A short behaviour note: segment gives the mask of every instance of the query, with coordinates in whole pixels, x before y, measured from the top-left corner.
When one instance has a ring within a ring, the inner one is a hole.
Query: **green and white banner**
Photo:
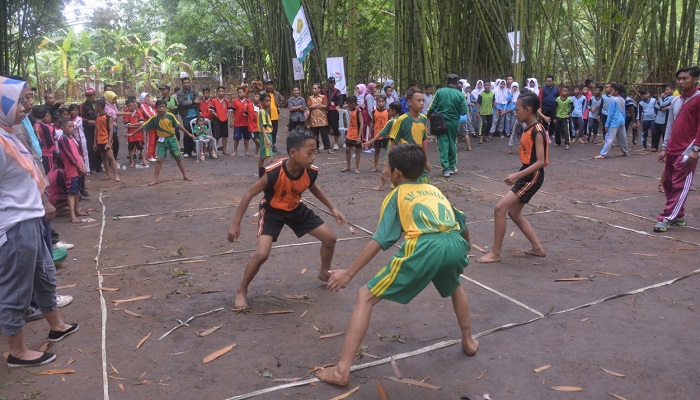
[[[281,0],[287,18],[292,28],[292,33],[295,44],[296,54],[299,62],[302,63],[305,58],[310,52],[313,47],[313,42],[312,37],[302,4],[301,5],[301,0]]]

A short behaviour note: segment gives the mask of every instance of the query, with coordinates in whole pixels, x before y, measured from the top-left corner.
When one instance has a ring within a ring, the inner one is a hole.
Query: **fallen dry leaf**
[[[585,281],[589,281],[592,279],[584,277],[580,277],[578,278],[563,278],[555,279],[555,282],[568,282]]]
[[[472,244],[471,247],[485,254],[488,252],[486,251],[481,247],[474,244]]]
[[[112,363],[110,363],[110,367],[111,367],[114,373],[119,374],[120,372],[114,367]]]
[[[151,384],[152,382],[147,380],[143,380],[143,381],[136,383],[132,384],[132,386],[144,385]]]
[[[402,379],[403,377],[403,376],[395,360],[391,359],[390,364],[396,378]]]
[[[617,377],[624,378],[625,376],[626,375],[617,372],[606,369],[601,367],[601,370],[609,374]]]
[[[670,248],[670,250],[681,251],[691,251],[696,249],[690,248]]]
[[[142,247],[147,248],[154,250],[157,250],[157,248],[152,246],[146,245],[142,245]]]
[[[163,220],[163,217],[159,217],[153,222],[157,223]]]
[[[45,352],[54,344],[51,342],[44,342],[40,347],[39,351],[44,352]]]
[[[609,392],[608,393],[609,395],[619,400],[627,400],[627,399],[619,395]]]
[[[306,273],[308,269],[306,268],[304,268],[302,269],[300,274],[302,275]]]
[[[97,289],[100,290],[110,292],[115,292],[120,290],[120,288],[101,287],[100,287]]]
[[[66,367],[71,365],[71,364],[75,362],[75,359],[74,358],[70,358],[66,363],[64,366],[66,366]]]
[[[125,392],[125,388],[123,383],[121,383],[118,385],[121,391],[124,392]]]
[[[130,315],[135,317],[142,318],[142,315],[139,314],[135,312],[131,311],[127,309],[123,309],[124,312]]]
[[[300,318],[302,318],[307,314],[309,310],[305,310],[300,316]]]
[[[235,343],[234,343],[210,354],[203,359],[203,363],[208,363],[218,358],[231,351],[236,345]]]
[[[317,331],[318,332],[320,332],[320,329],[316,326],[312,324],[313,329]]]
[[[355,229],[351,226],[349,226],[349,232],[353,235],[355,235],[356,234]]]
[[[589,320],[591,318],[587,317],[586,318],[580,319],[579,322],[585,322]]]
[[[426,342],[436,340],[442,339],[448,337],[446,336],[439,336],[441,337],[435,337],[426,339],[422,339],[418,341],[420,342]]]
[[[580,387],[572,386],[554,386],[549,388],[556,391],[571,392],[579,392],[584,390]]]
[[[360,386],[358,386],[345,393],[338,396],[332,398],[331,400],[340,400],[348,398],[348,397],[357,392],[360,388]]]
[[[76,284],[70,284],[68,285],[60,286],[56,287],[56,290],[60,290],[70,288],[76,287],[78,285]]]
[[[199,293],[201,294],[210,294],[215,293],[224,292],[224,290],[204,290]]]
[[[191,260],[181,261],[180,264],[184,264],[199,263],[206,262],[206,260],[202,259],[198,259],[196,260]]]
[[[548,364],[537,368],[533,370],[533,372],[538,373],[543,371],[551,367],[552,365],[553,364]]]
[[[344,334],[344,332],[334,332],[336,333],[325,334],[320,336],[319,339],[325,339],[339,336]]]
[[[386,377],[386,378],[395,382],[403,383],[411,386],[415,386],[436,390],[440,390],[441,388],[442,387],[433,385],[423,382],[412,379],[406,378],[401,379],[394,377]]]
[[[107,377],[113,379],[121,381],[126,381],[126,379],[124,378],[114,376],[110,375],[107,375]]]
[[[300,380],[303,378],[276,378],[271,381],[277,383],[280,382],[295,382]]]
[[[112,302],[116,304],[120,304],[130,302],[143,300],[152,298],[152,295],[143,295],[139,296],[135,296],[130,298],[117,300],[113,300]]]
[[[218,325],[220,326],[215,326],[204,331],[200,333],[197,333],[197,336],[202,337],[204,337],[216,331],[222,327],[222,325]]]
[[[251,221],[250,224],[253,225],[257,225],[258,223],[258,221],[254,220],[255,221]]]
[[[482,374],[477,377],[476,379],[479,380],[489,371],[487,370],[485,370]]]
[[[367,352],[362,352],[362,355],[368,357],[375,359],[379,359],[383,357],[381,357]]]
[[[135,349],[137,350],[138,349],[151,337],[152,333],[153,332],[150,332],[142,338],[138,343]]]
[[[306,295],[285,295],[284,297],[295,300],[304,300],[310,298]]]
[[[618,274],[609,272],[599,271],[593,271],[596,273],[605,275],[616,276],[621,276]]]
[[[255,313],[258,315],[268,315],[285,314],[294,313],[294,311],[292,310],[281,310],[277,311],[271,311],[260,313]]]
[[[383,387],[380,381],[379,383],[378,381],[377,386],[379,398],[381,400],[389,400]]]
[[[147,371],[144,371],[139,377],[138,379],[143,379],[147,373]]]
[[[640,253],[632,253],[633,255],[637,255],[649,257],[658,257],[658,255],[656,254]]]
[[[515,234],[515,233],[513,230],[510,235],[511,239]]]
[[[76,371],[72,369],[50,369],[52,370],[48,370],[39,372],[35,372],[32,374],[39,375],[51,375],[68,374],[72,374],[76,373]]]

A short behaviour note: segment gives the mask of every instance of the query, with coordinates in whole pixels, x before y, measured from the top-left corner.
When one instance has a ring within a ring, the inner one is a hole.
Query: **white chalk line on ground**
[[[103,188],[99,191],[105,192],[118,189],[136,188],[147,187],[151,187],[156,188],[164,185],[168,185],[177,183],[181,183],[186,182],[181,179],[179,180],[171,180],[160,182],[155,186],[149,186],[148,184],[136,185],[126,185],[113,187]],[[216,177],[200,178],[192,179],[191,183],[192,182],[206,181],[225,178],[226,177],[241,175],[246,175],[244,174],[229,174],[223,177]],[[96,174],[95,172],[91,174]]]
[[[106,302],[103,295],[103,291],[99,290],[100,305],[101,311],[101,348],[103,391],[103,396],[104,400],[109,400],[109,387],[107,369],[106,336],[107,311],[106,306]],[[98,278],[98,288],[102,288],[104,279],[101,273],[99,265],[106,222],[106,206],[103,200],[103,194],[101,190],[99,196],[99,201],[102,206],[102,220],[96,255],[94,259]]]
[[[142,218],[152,216],[156,216],[182,213],[200,211],[204,211],[221,209],[225,209],[234,207],[238,207],[238,204],[232,204],[232,205],[212,207],[202,208],[194,208],[183,210],[168,211],[164,212],[159,212],[144,214],[133,215],[117,216],[111,217],[112,220],[118,220],[131,219]]]
[[[130,268],[160,265],[185,261],[198,260],[204,260],[210,258],[228,255],[238,254],[252,252],[256,250],[254,247],[253,249],[235,250],[233,249],[223,252],[206,255],[201,255],[189,257],[184,257],[143,263],[127,264],[108,267],[103,268],[103,270],[109,270]],[[272,249],[276,249],[312,245],[322,243],[319,241],[308,241],[310,242],[295,243],[273,246]],[[356,237],[340,238],[336,241],[349,241],[363,239],[367,238],[367,236],[354,236]]]
[[[608,207],[599,204],[603,204],[604,203],[600,203],[596,204],[592,204],[592,206],[610,211],[630,216],[648,221],[655,223],[658,222],[657,219],[652,218],[643,216],[633,213],[625,211],[618,210]],[[686,226],[678,227],[680,229],[688,229],[698,231],[700,231],[700,228],[695,227],[687,225]]]
[[[627,296],[634,295],[653,289],[669,285],[694,275],[700,273],[700,268],[689,273],[676,278],[630,291],[610,296],[591,302],[582,305],[541,316],[526,321],[506,324],[473,335],[474,339],[501,331],[507,330],[521,326],[527,325],[552,316],[559,315],[595,305],[614,299]],[[388,363],[392,361],[406,358],[455,345],[456,344],[461,344],[461,339],[454,339],[441,342],[425,347],[366,363],[351,366],[351,372],[360,370]],[[309,379],[287,383],[227,398],[224,400],[242,400],[288,388],[302,386],[312,383],[319,382],[319,379],[314,377]]]

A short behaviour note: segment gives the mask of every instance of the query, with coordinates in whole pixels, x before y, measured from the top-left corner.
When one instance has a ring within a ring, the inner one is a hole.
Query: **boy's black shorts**
[[[349,149],[353,148],[358,149],[362,149],[362,143],[359,141],[352,140],[348,139],[345,140],[346,149]]]
[[[375,150],[379,150],[383,148],[387,148],[388,144],[388,139],[384,139],[382,140],[378,140],[374,142],[374,146]]]
[[[144,148],[144,141],[131,141],[133,142],[128,142],[128,151],[130,152],[136,149],[139,151],[143,150]]]
[[[531,174],[521,178],[517,181],[511,189],[511,191],[517,195],[522,203],[527,204],[537,191],[539,190],[543,183],[544,179],[544,169],[540,169]],[[521,170],[528,167],[524,165]]]
[[[97,144],[97,152],[101,154],[103,154],[107,152],[106,145],[108,144]]]
[[[258,236],[263,235],[271,236],[275,243],[284,225],[288,225],[299,238],[324,224],[324,221],[311,210],[302,203],[297,209],[288,212],[272,209],[265,204],[261,204],[258,225]]]

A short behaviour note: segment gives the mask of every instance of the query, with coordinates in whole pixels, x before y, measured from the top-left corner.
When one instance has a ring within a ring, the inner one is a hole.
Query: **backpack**
[[[432,114],[429,118],[430,126],[430,133],[435,136],[439,136],[447,132],[447,128],[445,120],[442,114],[436,112]]]

